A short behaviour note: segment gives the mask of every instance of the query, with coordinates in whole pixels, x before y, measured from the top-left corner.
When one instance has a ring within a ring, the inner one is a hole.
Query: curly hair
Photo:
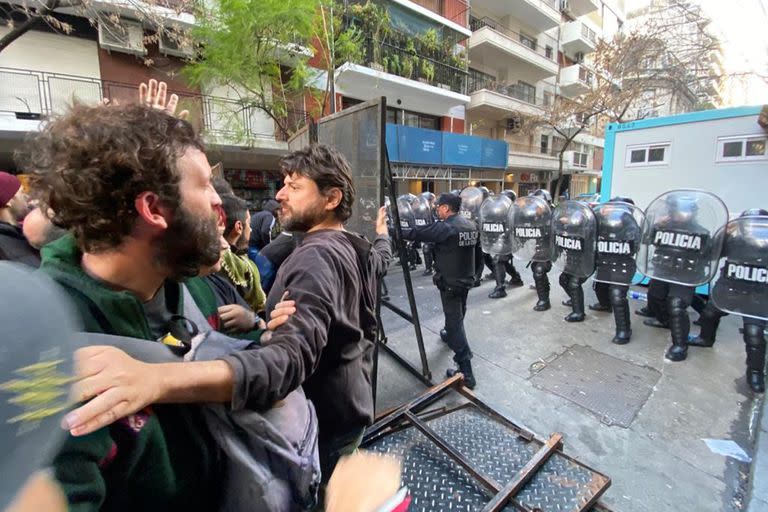
[[[157,194],[163,205],[175,209],[180,203],[178,160],[188,148],[205,149],[191,124],[158,110],[138,105],[112,106],[88,106],[76,104],[66,114],[50,121],[41,132],[34,135],[16,155],[20,167],[32,176],[31,182],[34,195],[54,212],[53,223],[73,232],[80,247],[83,251],[96,252],[116,247],[133,231],[137,218],[134,199],[146,190]]]
[[[285,156],[281,161],[281,168],[284,175],[296,174],[313,180],[317,185],[320,192],[324,195],[332,188],[339,188],[342,194],[341,201],[334,211],[335,215],[342,223],[350,218],[355,198],[355,190],[352,179],[350,165],[342,153],[331,147],[320,144],[313,144],[300,150],[295,151]]]

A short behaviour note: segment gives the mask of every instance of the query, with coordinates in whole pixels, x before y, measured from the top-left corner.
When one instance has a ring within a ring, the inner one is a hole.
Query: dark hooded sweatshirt
[[[233,354],[225,358],[235,372],[235,388],[232,404],[234,409],[249,407],[259,409],[269,407],[302,384],[307,397],[311,399],[317,410],[321,439],[346,434],[369,425],[373,417],[371,377],[373,350],[377,325],[375,304],[378,282],[391,259],[391,252],[388,236],[379,236],[372,244],[360,236],[344,231],[322,230],[306,234],[302,242],[281,266],[267,300],[267,310],[271,311],[287,289],[290,299],[296,301],[297,311],[285,324],[276,330],[270,342],[262,347]]]

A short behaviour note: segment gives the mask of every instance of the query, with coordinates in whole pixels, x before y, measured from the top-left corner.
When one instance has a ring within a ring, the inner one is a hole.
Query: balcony
[[[560,24],[561,16],[559,9],[559,0],[473,0],[472,7],[487,11],[500,18],[509,15],[519,20],[525,25],[538,30],[539,33],[556,27]]]
[[[550,149],[534,145],[509,143],[508,167],[515,169],[529,170],[557,171],[559,168],[559,155]]]
[[[449,28],[467,37],[470,35],[469,27],[469,15],[470,9],[468,4],[463,0],[391,0],[392,2],[408,9]]]
[[[575,64],[561,69],[560,80],[559,84],[561,93],[567,96],[572,97],[588,92],[593,87],[594,81],[594,73],[581,64]]]
[[[572,21],[564,25],[561,32],[561,46],[564,52],[569,55],[575,55],[576,53],[587,54],[595,51],[597,44],[597,35],[596,31],[581,21]]]
[[[600,8],[600,0],[561,0],[561,10],[566,14],[574,18],[577,18],[592,13]]]
[[[377,42],[370,38],[365,38],[362,62],[347,62],[336,70],[335,75],[337,92],[355,98],[365,100],[386,95],[388,104],[423,113],[442,116],[448,115],[452,108],[464,105],[469,101],[466,91],[468,72],[439,60],[437,55],[429,56],[410,51],[386,42]]]
[[[122,104],[136,102],[138,85],[121,83],[71,75],[0,67],[0,82],[4,84],[0,92],[0,139],[17,140],[26,132],[39,130],[41,122],[53,115],[64,113],[73,100],[86,104],[96,104],[104,98]],[[275,124],[260,111],[241,102],[226,98],[169,90],[179,96],[179,110],[186,109],[190,111],[189,121],[199,130],[203,132],[208,143],[218,145],[223,149],[236,148],[240,159],[249,158],[249,165],[276,168],[277,159],[287,151],[287,144],[281,141],[287,136],[276,129]],[[308,118],[306,113],[292,112],[286,122],[301,126]],[[243,146],[259,149],[258,155],[242,150]],[[6,144],[0,144],[0,153],[7,150]]]
[[[535,39],[516,32],[505,27],[498,21],[488,17],[482,18],[472,18],[470,23],[473,31],[469,44],[470,60],[487,64],[494,67],[511,69],[525,66],[525,75],[533,82],[546,78],[556,76],[558,69],[556,60],[558,44],[556,40],[544,34]]]
[[[472,113],[473,117],[478,116],[485,119],[499,120],[510,116],[511,113],[518,113],[528,116],[544,116],[545,99],[536,95],[535,89],[519,84],[506,84],[495,81],[493,76],[475,72],[470,74],[470,100],[467,111]]]

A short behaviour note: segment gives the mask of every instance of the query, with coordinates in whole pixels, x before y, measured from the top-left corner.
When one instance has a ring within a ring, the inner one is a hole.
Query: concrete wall
[[[98,45],[96,41],[54,33],[35,31],[30,31],[19,38],[0,53],[0,67],[23,69],[56,73],[60,73],[93,78],[100,78],[100,72],[98,52]],[[11,30],[5,26],[0,26],[0,38]]]

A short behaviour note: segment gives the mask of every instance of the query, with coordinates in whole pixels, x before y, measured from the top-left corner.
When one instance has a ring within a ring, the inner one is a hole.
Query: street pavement
[[[690,347],[687,361],[674,363],[665,360],[663,355],[670,342],[669,331],[642,326],[642,317],[632,314],[633,341],[621,347],[610,342],[615,330],[611,314],[588,311],[585,322],[573,324],[562,321],[569,309],[560,304],[567,297],[557,284],[558,271],[550,272],[552,310],[538,313],[531,310],[537,299],[529,270],[516,261],[526,286],[509,289],[506,299],[488,299],[494,283],[487,280],[469,292],[465,329],[474,353],[473,366],[478,385],[475,394],[501,413],[543,438],[557,431],[564,435],[564,452],[612,478],[612,485],[601,500],[615,512],[631,512],[667,510],[708,512],[746,510],[753,512],[768,511],[768,420],[758,414],[763,406],[762,396],[752,394],[745,381],[745,348],[739,330],[741,319],[728,315],[721,323],[716,344],[711,348]],[[435,382],[443,379],[445,370],[452,365],[450,349],[438,339],[443,320],[438,292],[421,266],[411,274],[429,362]],[[377,411],[399,405],[423,391],[426,387],[384,353],[379,364]],[[419,368],[418,352],[413,325],[382,307],[382,320],[389,345]],[[386,279],[392,303],[409,310],[401,267],[393,265]],[[599,411],[623,401],[615,389],[624,390],[639,411],[623,423]],[[711,449],[704,440],[725,441],[725,448],[740,447],[753,462],[743,462],[716,447]],[[566,389],[568,384],[605,379],[605,390],[586,385],[576,390]],[[574,357],[586,355],[600,364],[585,371],[584,361],[573,366]],[[590,281],[584,285],[587,305],[595,301]],[[630,300],[632,312],[645,302]]]

